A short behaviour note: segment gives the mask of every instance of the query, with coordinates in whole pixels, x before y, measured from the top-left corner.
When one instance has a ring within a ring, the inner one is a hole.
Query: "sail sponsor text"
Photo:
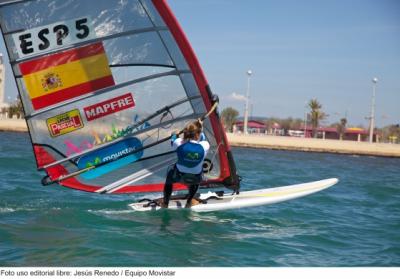
[[[87,120],[91,121],[129,108],[134,108],[135,104],[133,97],[131,93],[129,93],[95,104],[84,108],[85,115]]]
[[[51,136],[55,137],[69,133],[82,128],[84,127],[82,119],[78,109],[74,109],[65,113],[57,115],[46,120],[47,125]]]
[[[36,27],[31,29],[16,33],[12,35],[16,50],[19,58],[23,58],[29,56],[47,52],[51,50],[74,44],[96,38],[94,30],[91,24],[92,21],[89,16],[80,18],[62,21],[43,26]]]

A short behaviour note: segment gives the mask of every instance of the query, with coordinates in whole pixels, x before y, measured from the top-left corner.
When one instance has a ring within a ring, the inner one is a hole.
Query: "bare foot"
[[[200,202],[196,199],[192,199],[191,204],[193,206],[200,204]]]
[[[168,208],[168,204],[165,204],[164,201],[160,201],[159,204],[160,207],[163,208]]]
[[[196,205],[200,204],[200,202],[198,200],[194,199],[192,199],[190,204],[186,203],[186,204],[185,208],[189,208]]]

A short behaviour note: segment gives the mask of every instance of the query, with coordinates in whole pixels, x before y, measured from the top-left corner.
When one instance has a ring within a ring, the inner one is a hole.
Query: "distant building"
[[[265,124],[262,122],[254,120],[249,120],[248,123],[248,133],[261,133],[265,134],[267,128]],[[238,121],[236,122],[235,122],[233,131],[235,132],[239,132],[243,133],[244,126],[244,122],[242,121]]]
[[[3,61],[3,56],[0,52],[0,112],[1,114],[1,110],[6,107],[6,108],[10,106],[5,101],[5,90],[4,92],[5,84],[5,69]]]
[[[343,134],[343,140],[357,141],[361,142],[362,141],[367,141],[369,136],[369,131],[361,128],[347,128]],[[319,127],[317,130],[317,136],[318,138],[327,139],[335,139],[339,140],[340,139],[340,135],[338,132],[336,127]],[[311,138],[312,136],[312,128],[311,126],[307,126],[305,130],[302,127],[300,130],[296,131],[303,136],[304,136],[304,130],[306,133],[306,137]],[[375,131],[374,133],[374,137],[373,142],[379,141],[379,137],[377,133]]]
[[[275,123],[272,124],[269,129],[268,132],[269,135],[274,135],[283,136],[285,133],[284,129],[282,128],[280,124],[275,122]]]

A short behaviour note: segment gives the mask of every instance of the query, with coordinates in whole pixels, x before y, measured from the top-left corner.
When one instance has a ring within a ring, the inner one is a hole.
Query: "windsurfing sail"
[[[204,122],[204,131],[211,147],[204,164],[204,187],[224,186],[238,191],[239,182],[230,148],[217,111],[212,110],[215,100],[194,52],[172,12],[164,0],[3,0],[0,4],[0,22],[10,61],[23,106],[38,169],[46,172],[47,176],[43,180],[44,185],[55,182],[67,187],[90,192],[109,193],[122,193],[162,191],[167,168],[176,161],[176,154],[172,151],[168,139],[172,132],[180,130],[188,123],[211,112]],[[174,190],[185,189],[185,185],[177,184]]]

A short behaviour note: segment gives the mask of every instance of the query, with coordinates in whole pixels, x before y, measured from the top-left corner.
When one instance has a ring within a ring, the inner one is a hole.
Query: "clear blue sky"
[[[328,122],[335,122],[345,115],[346,111],[350,124],[367,126],[368,122],[364,117],[370,114],[372,91],[372,77],[378,77],[376,107],[377,122],[379,126],[400,122],[400,0],[339,0],[333,1],[307,0],[303,1],[291,0],[274,1],[204,0],[200,1],[176,0],[169,1],[170,5],[192,44],[214,92],[219,94],[222,100],[222,106],[233,106],[243,114],[244,101],[236,101],[231,97],[233,92],[242,95],[246,94],[246,70],[251,69],[254,73],[251,80],[251,99],[254,116],[299,117],[303,119],[305,102],[316,97],[323,106],[324,111],[330,115]]]
[[[169,3],[194,48],[213,91],[220,96],[222,107],[232,106],[239,110],[242,116],[244,109],[244,100],[238,100],[237,96],[245,95],[247,82],[246,71],[250,68],[254,73],[251,79],[252,116],[304,117],[305,103],[312,98],[317,98],[323,106],[323,110],[330,115],[326,123],[336,122],[347,113],[349,124],[367,126],[368,122],[365,118],[370,112],[372,89],[371,79],[375,76],[379,79],[377,86],[376,113],[378,126],[400,122],[400,1],[396,0],[306,0],[302,1],[292,0],[270,1],[264,0],[241,1],[237,0],[170,0]],[[16,93],[13,79],[6,78],[6,92],[15,99]],[[0,42],[0,51],[5,53],[3,42]]]

